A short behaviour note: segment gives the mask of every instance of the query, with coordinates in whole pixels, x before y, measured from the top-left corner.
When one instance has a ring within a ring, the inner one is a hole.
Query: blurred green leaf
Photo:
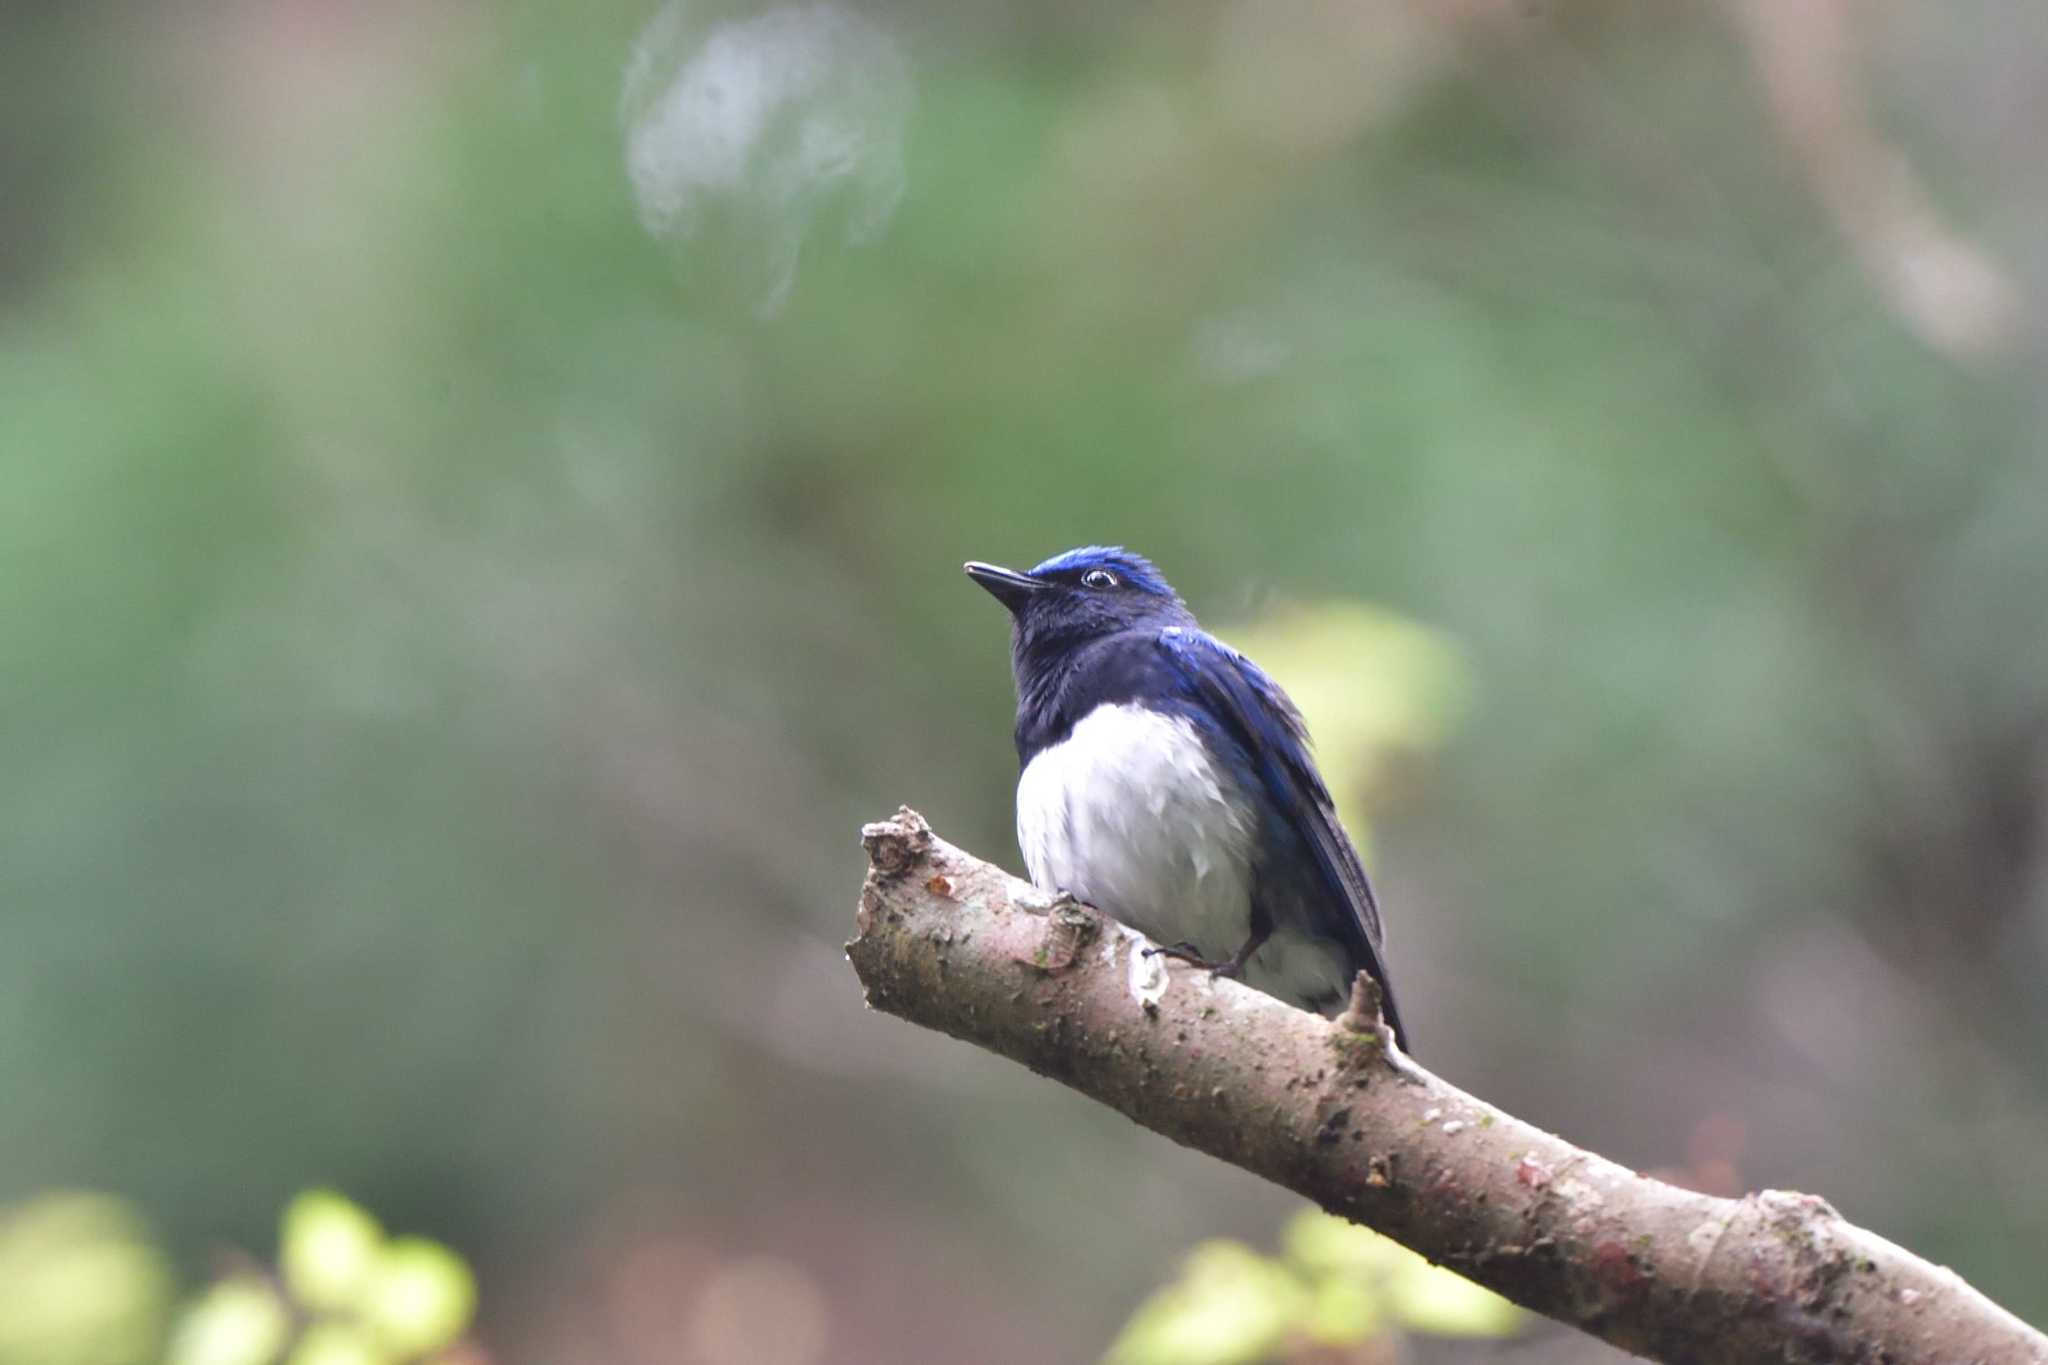
[[[1268,1358],[1303,1314],[1309,1300],[1303,1285],[1280,1264],[1232,1241],[1210,1241],[1197,1246],[1187,1258],[1181,1279],[1161,1290],[1138,1309],[1104,1357],[1105,1365],[1247,1365]]]
[[[1230,635],[1233,642],[1280,682],[1300,708],[1316,744],[1322,770],[1346,819],[1363,820],[1370,796],[1400,754],[1433,749],[1446,739],[1469,703],[1470,683],[1465,663],[1447,637],[1391,612],[1357,602],[1327,601],[1297,606]]]
[[[1282,1236],[1283,1254],[1290,1263],[1312,1276],[1340,1276],[1363,1281],[1380,1281],[1414,1258],[1415,1254],[1371,1230],[1313,1208],[1303,1209],[1288,1224]]]
[[[384,1232],[373,1217],[342,1195],[328,1190],[312,1190],[298,1195],[286,1209],[280,1233],[280,1267],[286,1284],[297,1301],[314,1310],[335,1311],[359,1304],[384,1253]]]
[[[1391,1310],[1408,1328],[1433,1335],[1465,1337],[1502,1337],[1515,1334],[1523,1323],[1524,1311],[1498,1295],[1441,1266],[1433,1266],[1409,1252],[1411,1259],[1397,1270],[1386,1286],[1386,1300]]]
[[[1343,1276],[1330,1276],[1314,1281],[1300,1327],[1309,1339],[1326,1345],[1346,1345],[1368,1340],[1383,1331],[1386,1321],[1386,1312],[1382,1297],[1367,1281]]]
[[[1490,1337],[1510,1335],[1520,1327],[1522,1312],[1501,1298],[1370,1230],[1311,1208],[1293,1217],[1283,1235],[1283,1256],[1275,1260],[1237,1242],[1211,1240],[1190,1254],[1178,1279],[1153,1295],[1133,1315],[1105,1357],[1106,1365],[1244,1365],[1269,1359],[1295,1341],[1346,1347],[1370,1341],[1397,1327],[1441,1336]]]
[[[1522,1311],[1492,1292],[1369,1229],[1315,1209],[1305,1209],[1290,1222],[1282,1239],[1287,1261],[1321,1289],[1334,1285],[1373,1285],[1375,1307],[1383,1306],[1402,1326],[1435,1335],[1492,1337],[1513,1334],[1521,1325]]]
[[[386,1348],[367,1330],[357,1325],[337,1322],[321,1322],[309,1328],[289,1356],[286,1365],[395,1365],[400,1357]]]
[[[171,1295],[170,1272],[134,1211],[118,1200],[94,1194],[56,1193],[42,1196],[0,1215],[0,1365],[130,1365],[154,1358],[161,1343]]]
[[[290,1327],[288,1310],[269,1283],[257,1275],[238,1275],[215,1284],[187,1309],[168,1352],[168,1365],[271,1365],[288,1338]]]
[[[411,1238],[394,1241],[386,1251],[369,1284],[362,1306],[365,1319],[374,1325],[384,1340],[404,1354],[415,1355],[435,1350],[456,1340],[467,1326],[475,1309],[476,1291],[473,1278],[464,1260],[446,1247],[426,1239]]]

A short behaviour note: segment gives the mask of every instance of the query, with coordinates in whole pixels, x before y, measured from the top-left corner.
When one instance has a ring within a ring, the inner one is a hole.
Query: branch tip
[[[907,806],[902,806],[892,819],[863,826],[861,837],[873,870],[884,876],[899,876],[926,857],[930,851],[932,836],[930,826],[920,814]]]

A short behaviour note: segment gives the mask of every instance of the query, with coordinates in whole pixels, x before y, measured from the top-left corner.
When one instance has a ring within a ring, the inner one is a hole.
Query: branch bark
[[[1083,905],[1051,897],[935,837],[921,817],[907,808],[862,832],[871,861],[848,954],[872,1007],[986,1048],[1082,1092],[1161,1134],[1271,1180],[1384,1234],[1525,1306],[1654,1360],[1701,1365],[1759,1361],[2048,1365],[2048,1340],[1946,1270],[1846,1221],[1820,1197],[1773,1190],[1733,1200],[1693,1193],[1638,1174],[1521,1121],[1431,1075],[1392,1049],[1363,975],[1350,1012],[1333,1022],[1142,949],[1146,939]]]

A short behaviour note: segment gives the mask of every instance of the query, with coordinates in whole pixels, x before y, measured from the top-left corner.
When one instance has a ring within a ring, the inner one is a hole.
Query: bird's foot
[[[1169,947],[1154,946],[1144,949],[1145,956],[1162,956],[1171,958],[1208,971],[1213,978],[1240,979],[1253,950],[1258,946],[1256,941],[1227,959],[1211,960],[1202,955],[1198,947],[1191,942],[1183,941]]]
[[[1194,943],[1183,941],[1171,946],[1150,945],[1142,950],[1145,957],[1161,956],[1184,962],[1190,965],[1216,972],[1230,965],[1226,962],[1220,963],[1205,958]]]

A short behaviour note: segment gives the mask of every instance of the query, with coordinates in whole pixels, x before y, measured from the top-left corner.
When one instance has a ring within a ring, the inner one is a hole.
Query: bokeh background
[[[1110,540],[1148,552],[1218,632],[1258,649],[1307,703],[1379,886],[1419,1056],[1458,1084],[1619,1160],[1716,1190],[1806,1188],[2048,1324],[2048,481],[2039,305],[2048,270],[2048,25],[2036,6],[1806,0],[1312,0],[1305,4],[529,4],[219,0],[182,6],[10,5],[0,46],[0,1206],[83,1189],[118,1199],[183,1287],[274,1251],[278,1210],[316,1184],[461,1251],[481,1286],[473,1353],[548,1362],[1088,1360],[1203,1237],[1271,1245],[1296,1203],[994,1059],[865,1012],[842,956],[862,867],[857,826],[910,802],[951,838],[1015,866],[1005,623],[957,567]]]

